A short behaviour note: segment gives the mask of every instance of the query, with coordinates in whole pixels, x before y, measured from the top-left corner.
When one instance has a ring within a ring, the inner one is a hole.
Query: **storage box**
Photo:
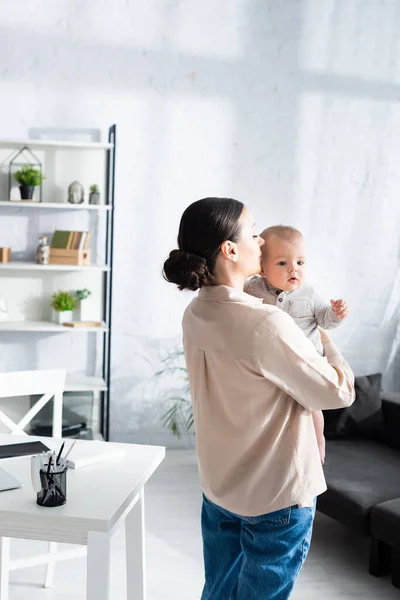
[[[52,264],[77,265],[83,266],[90,265],[91,259],[91,250],[80,250],[64,249],[50,248],[50,254],[49,263]]]

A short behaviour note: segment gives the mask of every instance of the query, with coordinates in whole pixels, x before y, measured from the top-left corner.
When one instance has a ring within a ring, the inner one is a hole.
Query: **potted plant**
[[[54,310],[54,319],[56,323],[61,324],[67,322],[72,321],[73,317],[72,312],[76,305],[76,300],[70,293],[62,291],[54,293],[52,297],[51,305]]]
[[[91,291],[85,288],[80,290],[76,290],[75,294],[78,300],[78,310],[77,321],[83,321],[90,320],[87,314],[87,303],[84,301],[91,295]]]
[[[21,200],[32,200],[34,195],[35,187],[40,186],[42,182],[45,178],[40,170],[29,165],[24,165],[20,170],[16,171],[15,176],[16,181],[19,183],[19,187],[21,196]]]
[[[96,205],[100,204],[100,194],[98,185],[94,184],[90,186],[89,203],[92,204]]]
[[[161,418],[162,425],[168,429],[173,435],[179,439],[185,434],[194,432],[194,421],[187,368],[184,362],[184,350],[180,348],[171,352],[163,360],[163,369],[156,373],[155,377],[165,381],[167,388],[162,395],[162,399],[168,406]]]

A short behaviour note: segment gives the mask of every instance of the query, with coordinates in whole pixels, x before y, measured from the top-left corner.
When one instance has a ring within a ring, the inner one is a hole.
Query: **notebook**
[[[99,445],[94,441],[93,441],[82,444],[77,444],[71,452],[71,454],[68,458],[68,466],[72,469],[83,467],[109,460],[120,458],[125,455],[125,451],[123,448],[108,446],[107,448],[102,441]]]
[[[32,455],[41,453],[49,450],[49,448],[40,441],[35,441],[33,442],[26,442],[14,444],[10,444],[0,445],[0,459],[8,458],[12,458]]]

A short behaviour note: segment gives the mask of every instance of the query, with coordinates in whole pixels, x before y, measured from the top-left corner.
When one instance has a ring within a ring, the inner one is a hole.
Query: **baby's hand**
[[[333,309],[337,317],[342,320],[346,318],[348,315],[348,306],[347,304],[344,300],[341,299],[337,300],[330,300]]]

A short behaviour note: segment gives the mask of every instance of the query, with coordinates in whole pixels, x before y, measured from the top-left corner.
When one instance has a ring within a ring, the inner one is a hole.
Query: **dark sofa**
[[[379,576],[392,571],[392,584],[400,588],[400,394],[382,392],[372,402],[374,408],[364,411],[367,404],[371,405],[371,399],[363,397],[357,406],[358,396],[350,412],[350,426],[345,411],[325,411],[327,440],[326,457],[324,468],[328,490],[318,498],[317,510],[340,522],[362,536],[370,536],[370,561],[369,570],[372,575]],[[364,413],[365,419],[357,419],[357,413]],[[375,379],[374,386],[381,382]],[[370,385],[369,396],[373,392]],[[333,425],[330,418],[334,414]]]

